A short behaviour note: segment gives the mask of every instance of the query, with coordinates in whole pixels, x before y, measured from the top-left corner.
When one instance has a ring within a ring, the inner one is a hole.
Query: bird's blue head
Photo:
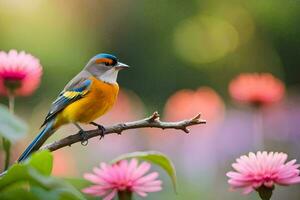
[[[121,69],[128,68],[128,65],[125,64],[118,61],[117,57],[111,54],[103,53],[101,53],[91,58],[87,65],[88,66],[94,65],[95,66],[98,68],[105,67],[103,68],[109,67],[107,68],[115,67],[117,69]]]
[[[109,65],[116,65],[118,62],[118,60],[116,56],[110,54],[104,53],[99,53],[101,54],[96,54],[98,55],[94,56],[95,62],[99,63],[103,63],[108,66]]]

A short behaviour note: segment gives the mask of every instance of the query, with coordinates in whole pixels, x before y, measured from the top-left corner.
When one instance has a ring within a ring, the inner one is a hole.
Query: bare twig
[[[121,123],[112,126],[104,127],[105,129],[104,133],[98,129],[93,130],[85,131],[86,137],[85,139],[89,139],[94,137],[101,136],[101,134],[105,135],[114,133],[121,134],[123,131],[131,129],[145,128],[149,127],[150,128],[173,129],[177,129],[189,133],[189,129],[186,127],[199,124],[205,124],[207,121],[200,119],[200,114],[193,118],[192,119],[175,122],[166,122],[160,121],[158,112],[154,112],[150,117],[140,120],[131,122]],[[78,132],[77,134],[71,135],[60,140],[46,145],[40,149],[47,149],[51,151],[55,151],[56,150],[82,141],[82,137]]]

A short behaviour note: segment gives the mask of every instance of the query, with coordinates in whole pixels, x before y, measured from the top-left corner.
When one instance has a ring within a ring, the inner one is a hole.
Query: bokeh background
[[[73,0],[62,1],[56,0],[0,0],[0,49],[7,51],[11,49],[24,50],[40,59],[44,73],[40,87],[33,96],[17,99],[15,112],[30,124],[30,132],[23,142],[14,145],[15,160],[21,152],[38,131],[49,106],[64,86],[86,63],[94,55],[101,52],[113,53],[123,62],[131,66],[130,70],[122,71],[119,76],[119,83],[122,89],[117,103],[113,110],[98,121],[105,125],[138,119],[158,110],[164,120],[175,120],[193,116],[200,112],[203,118],[208,121],[207,125],[192,127],[189,135],[176,131],[165,131],[150,129],[128,131],[121,136],[111,135],[100,141],[96,138],[90,141],[88,146],[84,147],[79,144],[55,152],[55,160],[54,175],[66,177],[81,177],[84,172],[89,171],[101,161],[108,161],[123,153],[139,150],[157,150],[167,154],[173,161],[178,172],[179,190],[177,196],[172,190],[171,182],[161,170],[161,176],[164,181],[164,191],[150,195],[148,199],[257,199],[256,193],[243,197],[237,192],[230,192],[225,173],[231,169],[231,163],[240,155],[259,150],[253,142],[253,134],[255,130],[255,110],[248,106],[243,106],[232,101],[228,92],[228,85],[235,76],[243,72],[268,72],[285,82],[286,92],[283,101],[263,108],[261,112],[263,123],[264,149],[270,151],[282,151],[288,153],[290,157],[300,160],[300,95],[300,67],[300,0],[252,0],[248,1],[230,0],[191,0],[187,1],[173,0],[158,1],[102,0],[91,0],[87,1]],[[300,199],[300,185],[286,188],[278,186],[273,197],[274,200],[285,199],[295,200]],[[73,126],[65,126],[50,141],[63,137],[76,131]],[[0,97],[0,104],[7,104],[6,97]]]

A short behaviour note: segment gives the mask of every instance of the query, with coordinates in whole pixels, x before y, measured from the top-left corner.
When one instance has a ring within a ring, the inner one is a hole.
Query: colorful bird
[[[118,61],[118,60],[114,55],[104,54],[99,54],[90,59],[90,60],[81,72],[70,81],[52,104],[50,109],[42,125],[43,129],[20,156],[18,162],[24,161],[32,153],[38,150],[44,143],[57,129],[63,125],[71,123],[75,125],[79,130],[83,141],[87,141],[84,130],[80,127],[79,123],[90,124],[98,127],[104,133],[104,127],[94,122],[93,121],[107,112],[112,107],[116,100],[119,89],[117,81],[118,72],[122,69],[128,68],[129,66]]]

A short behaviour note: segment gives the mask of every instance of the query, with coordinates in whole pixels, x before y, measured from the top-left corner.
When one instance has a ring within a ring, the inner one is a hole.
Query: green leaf
[[[70,184],[63,180],[58,178],[49,176],[52,166],[52,156],[50,152],[46,151],[42,151],[34,154],[27,162],[23,163],[19,163],[12,166],[2,178],[0,178],[0,193],[9,191],[13,187],[18,185],[22,188],[29,185],[33,194],[39,199],[46,199],[40,197],[47,193],[46,197],[50,199],[54,198],[59,199],[68,200],[70,199],[81,200],[85,199],[83,195]],[[58,196],[60,198],[55,198]]]
[[[12,142],[14,142],[21,139],[22,138],[26,135],[28,128],[25,122],[20,119],[16,116],[10,113],[8,109],[6,107],[2,106],[0,106],[0,136],[1,136],[11,141]]]
[[[33,194],[39,199],[55,200],[59,199],[59,194],[54,191],[48,191],[43,188],[34,186],[31,187],[29,192]]]
[[[53,157],[51,153],[49,151],[45,150],[46,151],[41,151],[33,154],[30,159],[29,159],[27,164],[34,168],[42,174],[48,176],[51,174],[53,161]]]
[[[155,151],[145,151],[141,152],[134,152],[126,154],[124,154],[111,161],[111,163],[115,163],[121,160],[132,158],[136,158],[148,161],[153,163],[159,166],[166,171],[166,172],[170,177],[172,181],[175,192],[177,192],[177,184],[176,171],[174,166],[171,160],[165,155],[159,152]]]
[[[18,199],[27,200],[39,200],[39,199],[35,194],[30,192],[24,188],[20,187],[15,188],[14,186],[3,192],[1,192],[1,200],[14,200]]]
[[[91,184],[91,182],[85,179],[75,178],[64,178],[64,180],[68,182],[73,185],[73,186],[79,190],[83,190],[82,189],[90,186]]]

